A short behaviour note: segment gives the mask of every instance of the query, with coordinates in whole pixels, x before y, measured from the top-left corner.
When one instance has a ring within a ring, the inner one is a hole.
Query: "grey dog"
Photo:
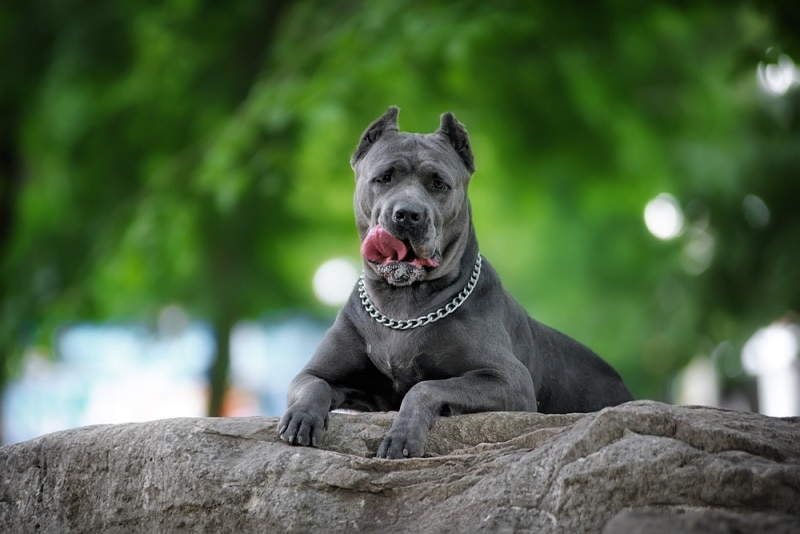
[[[422,456],[434,417],[484,411],[539,411],[545,413],[589,412],[633,399],[617,372],[592,351],[569,337],[532,319],[503,288],[496,272],[479,253],[467,190],[475,169],[468,134],[451,112],[442,115],[439,129],[433,134],[399,133],[397,123],[398,108],[390,107],[363,135],[350,161],[356,176],[354,207],[363,260],[363,276],[308,364],[290,384],[286,411],[279,424],[279,436],[290,444],[319,446],[331,410],[341,408],[369,411],[399,410],[376,455],[391,459]]]

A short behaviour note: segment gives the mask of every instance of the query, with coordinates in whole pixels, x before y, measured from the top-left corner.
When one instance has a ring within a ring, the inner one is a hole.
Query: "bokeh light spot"
[[[767,64],[760,62],[757,68],[757,79],[760,87],[767,93],[774,96],[781,96],[787,93],[792,86],[800,83],[800,74],[793,61],[789,56],[782,54],[778,59],[778,63]]]
[[[648,202],[645,208],[644,215],[645,223],[648,229],[656,238],[664,240],[672,239],[680,235],[683,230],[684,222],[684,216],[677,199],[671,195],[666,193],[661,193]]]
[[[333,306],[340,306],[346,302],[359,276],[359,271],[352,260],[341,258],[334,258],[324,262],[316,271],[313,278],[313,289],[318,299],[325,304]]]
[[[770,210],[764,201],[759,197],[753,194],[749,194],[743,198],[743,208],[745,217],[749,225],[754,229],[759,230],[765,228],[769,222],[770,218]]]

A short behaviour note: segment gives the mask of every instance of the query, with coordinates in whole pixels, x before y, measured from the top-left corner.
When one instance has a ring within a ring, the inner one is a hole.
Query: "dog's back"
[[[531,349],[530,360],[526,363],[534,381],[539,412],[545,413],[580,413],[596,411],[609,406],[614,406],[632,400],[632,395],[617,372],[607,363],[591,350],[582,344],[566,335],[529,317],[529,325],[534,343]]]

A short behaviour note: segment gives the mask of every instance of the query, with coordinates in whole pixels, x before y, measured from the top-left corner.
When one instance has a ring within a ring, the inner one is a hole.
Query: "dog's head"
[[[466,130],[450,112],[442,114],[439,129],[430,135],[399,132],[397,123],[398,107],[390,107],[385,114],[376,120],[364,133],[351,159],[356,178],[354,206],[358,230],[361,238],[361,253],[369,268],[394,286],[405,286],[420,281],[438,278],[457,266],[464,249],[471,223],[467,188],[474,169],[473,157]]]

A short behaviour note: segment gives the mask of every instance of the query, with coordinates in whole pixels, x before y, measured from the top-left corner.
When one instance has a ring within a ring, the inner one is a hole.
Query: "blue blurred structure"
[[[65,329],[58,335],[56,357],[51,357],[33,347],[28,351],[21,376],[6,386],[3,402],[3,428],[4,444],[19,442],[53,431],[94,424],[118,423],[176,417],[197,417],[206,415],[208,400],[208,372],[213,359],[214,341],[212,332],[205,323],[186,323],[178,328],[153,330],[138,325],[80,324]],[[249,321],[237,324],[231,336],[231,383],[225,406],[225,415],[234,416],[256,415],[280,415],[285,407],[285,396],[288,383],[309,358],[328,326],[304,317],[291,317],[284,320],[264,322]]]

